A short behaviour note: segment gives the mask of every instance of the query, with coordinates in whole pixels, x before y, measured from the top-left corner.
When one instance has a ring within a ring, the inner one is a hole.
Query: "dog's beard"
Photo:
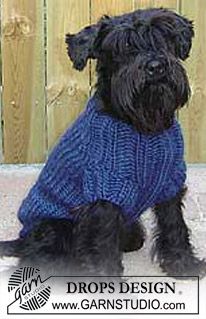
[[[144,89],[141,95],[134,96],[132,103],[134,110],[135,114],[133,120],[133,125],[143,133],[157,133],[169,128],[173,123],[175,108],[175,102],[173,93],[169,87],[162,83],[157,85],[150,85]]]
[[[153,133],[158,133],[170,127],[173,123],[175,111],[180,107],[182,107],[188,100],[190,93],[189,83],[185,72],[182,66],[177,62],[166,75],[162,79],[152,80],[147,78],[145,72],[141,72],[140,68],[133,64],[131,65],[125,66],[118,72],[112,76],[111,85],[111,103],[118,117],[123,120],[133,125],[138,131],[146,134]]]

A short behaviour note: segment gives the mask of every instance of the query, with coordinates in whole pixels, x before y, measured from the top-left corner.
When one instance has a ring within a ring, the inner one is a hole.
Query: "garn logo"
[[[25,310],[36,310],[44,306],[48,300],[50,296],[51,292],[51,287],[47,285],[42,281],[39,269],[31,267],[22,267],[14,271],[9,280],[8,285],[8,292],[14,292],[15,301],[19,300],[19,307]]]

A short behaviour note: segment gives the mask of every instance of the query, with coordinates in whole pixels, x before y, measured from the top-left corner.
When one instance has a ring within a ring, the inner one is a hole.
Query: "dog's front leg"
[[[155,234],[155,242],[153,254],[157,259],[162,269],[166,273],[171,276],[201,276],[205,275],[206,271],[206,264],[204,260],[200,260],[194,255],[193,248],[190,242],[190,234],[186,224],[183,218],[182,207],[183,209],[183,203],[182,201],[185,194],[185,189],[177,194],[175,198],[155,206],[154,211],[157,221],[157,230]]]
[[[73,268],[74,274],[93,276],[121,276],[123,271],[122,262],[122,253],[120,247],[120,236],[122,225],[122,216],[121,211],[118,206],[106,201],[98,201],[81,207],[78,211],[75,212],[78,220],[74,226],[73,230],[72,247],[72,255],[74,263],[74,267]]]

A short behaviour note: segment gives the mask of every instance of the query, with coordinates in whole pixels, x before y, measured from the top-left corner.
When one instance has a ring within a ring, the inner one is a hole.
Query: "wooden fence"
[[[66,55],[64,36],[66,32],[76,32],[82,27],[95,21],[103,14],[118,14],[139,8],[154,7],[167,7],[182,13],[195,21],[195,27],[196,35],[191,56],[186,65],[189,75],[192,88],[192,97],[188,109],[184,109],[179,115],[184,129],[187,161],[194,163],[206,163],[206,60],[205,56],[206,48],[206,0],[200,0],[62,0],[1,0],[1,45],[2,77],[0,128],[0,162],[5,163],[35,163],[44,161],[48,153],[64,130],[77,116],[82,109],[89,94],[90,87],[94,82],[95,77],[93,64],[89,65],[84,71],[80,73],[72,69],[71,64]]]

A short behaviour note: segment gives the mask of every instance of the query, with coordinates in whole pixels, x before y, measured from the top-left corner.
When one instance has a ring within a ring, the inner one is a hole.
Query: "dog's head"
[[[134,12],[115,17],[104,16],[98,23],[85,28],[77,34],[73,35],[68,34],[65,41],[68,45],[68,53],[76,69],[81,70],[85,67],[89,58],[97,59],[97,69],[98,77],[97,88],[104,102],[106,111],[122,120],[130,123],[138,130],[144,133],[150,133],[159,132],[170,127],[173,122],[174,112],[188,101],[190,90],[186,72],[181,64],[181,60],[185,60],[189,55],[194,34],[192,22],[185,18],[173,12],[166,9],[151,9],[147,10],[138,10]]]

